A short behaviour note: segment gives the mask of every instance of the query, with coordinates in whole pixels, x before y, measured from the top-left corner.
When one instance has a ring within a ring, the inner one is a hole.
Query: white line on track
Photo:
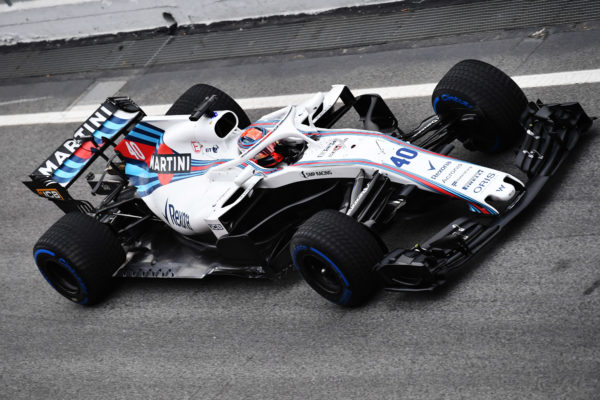
[[[17,104],[29,102],[33,102],[47,99],[51,97],[52,96],[43,96],[45,97],[30,98],[13,100],[0,102],[0,106],[15,104]]]
[[[24,114],[0,115],[0,127],[9,126],[82,122],[96,109],[98,105],[82,105],[74,107],[67,111]],[[512,77],[521,88],[529,88],[596,83],[600,83],[600,69],[572,71],[518,76]],[[370,93],[380,94],[384,99],[397,99],[430,96],[437,84],[434,83],[358,89],[351,89],[355,95]],[[284,107],[291,104],[297,104],[310,97],[311,93],[236,99],[243,109],[263,109]],[[168,104],[141,106],[148,115],[163,115],[171,105]]]
[[[10,6],[7,4],[0,4],[0,12],[8,12],[26,10],[60,6],[80,4],[81,3],[95,2],[98,0],[31,0],[27,1],[23,1],[15,2]]]

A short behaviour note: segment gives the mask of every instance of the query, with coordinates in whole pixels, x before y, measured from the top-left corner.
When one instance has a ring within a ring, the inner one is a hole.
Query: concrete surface
[[[73,305],[53,292],[37,271],[30,250],[37,239],[62,213],[29,192],[19,181],[76,128],[75,124],[8,127],[0,129],[1,201],[0,328],[0,399],[165,399],[289,399],[389,399],[597,399],[600,392],[600,214],[599,207],[600,130],[597,123],[534,204],[473,262],[471,270],[442,290],[431,294],[380,293],[363,308],[346,311],[319,298],[293,271],[277,282],[221,278],[199,281],[123,280],[109,300],[91,309]],[[7,82],[0,90],[0,114],[68,109],[102,78],[126,82],[118,93],[131,95],[140,105],[172,102],[194,82],[210,83],[239,98],[323,90],[333,83],[345,83],[355,88],[435,82],[458,60],[475,57],[494,64],[513,75],[599,68],[598,30],[555,31],[543,40],[515,32],[497,38],[475,35],[450,44],[414,43],[414,49],[377,49],[349,55],[303,54],[298,57],[272,57],[245,62],[217,61],[113,72],[101,72]],[[600,83],[525,90],[529,98],[547,101],[579,101],[590,115],[600,115]],[[402,223],[384,236],[391,245],[412,245],[452,216],[456,208],[451,205]],[[402,128],[410,128],[432,112],[429,97],[390,101]],[[460,149],[454,154],[513,172],[510,156],[485,156]],[[253,120],[268,110],[250,110]],[[6,104],[17,99],[32,101]]]
[[[233,21],[251,18],[259,18],[277,15],[312,14],[339,8],[384,3],[399,0],[303,0],[295,1],[283,0],[147,0],[143,1],[133,0],[41,0],[13,1],[10,7],[7,2],[0,4],[0,45],[48,40],[67,39],[168,27],[175,23],[179,25],[206,24],[223,21]]]

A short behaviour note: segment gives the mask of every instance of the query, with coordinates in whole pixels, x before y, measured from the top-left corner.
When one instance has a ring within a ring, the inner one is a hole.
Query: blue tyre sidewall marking
[[[500,146],[500,143],[501,141],[499,136],[496,136],[494,145],[492,147],[489,151],[493,152],[497,150]]]
[[[352,292],[349,288],[349,283],[346,277],[333,261],[323,253],[315,248],[301,245],[295,247],[292,256],[293,261],[295,266],[297,270],[301,272],[297,260],[297,254],[301,251],[309,251],[314,253],[327,262],[335,270],[339,277],[343,280],[345,287],[341,297],[335,302],[338,304],[346,304],[350,299]]]
[[[34,258],[38,269],[44,278],[50,285],[53,288],[57,291],[57,289],[46,275],[42,270],[38,264],[37,259],[40,254],[47,254],[52,257],[57,258],[60,263],[66,267],[66,268],[73,276],[78,282],[82,291],[84,295],[84,299],[75,303],[82,304],[86,304],[88,301],[88,292],[86,287],[82,280],[73,268],[62,258],[58,258],[54,252],[44,249],[38,249],[34,254]]]

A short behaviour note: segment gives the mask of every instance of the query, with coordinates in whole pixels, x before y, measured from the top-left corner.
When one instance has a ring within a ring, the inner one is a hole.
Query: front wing
[[[412,249],[396,249],[387,254],[374,268],[381,279],[385,288],[392,291],[425,291],[432,290],[445,282],[449,276],[460,269],[472,257],[484,248],[501,230],[530,204],[548,181],[556,172],[577,143],[581,134],[591,127],[592,121],[578,103],[546,105],[539,103],[530,103],[522,118],[521,122],[527,134],[515,161],[518,167],[528,175],[529,181],[518,190],[519,194],[501,215],[483,220],[475,216],[460,218],[452,222],[428,240]]]

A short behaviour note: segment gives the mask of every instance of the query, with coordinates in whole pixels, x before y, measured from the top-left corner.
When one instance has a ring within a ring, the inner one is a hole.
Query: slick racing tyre
[[[78,212],[73,212],[65,215],[46,231],[34,246],[34,255],[35,261],[42,275],[55,290],[68,299],[76,303],[84,305],[91,305],[101,300],[112,289],[112,275],[125,259],[125,254],[116,236],[109,227],[86,215]]]
[[[365,302],[373,293],[377,286],[376,278],[371,268],[383,257],[384,249],[372,232],[367,228],[352,218],[335,210],[322,210],[303,223],[291,239],[290,250],[294,264],[304,279],[315,291],[328,300],[343,306],[356,306]]]
[[[228,110],[233,112],[238,117],[238,128],[242,129],[251,124],[250,120],[245,112],[235,100],[221,90],[206,84],[196,84],[183,93],[167,111],[166,115],[180,115],[191,114],[194,110],[205,98],[214,95],[218,96],[214,108],[218,110]]]
[[[444,120],[459,117],[465,114],[475,114],[479,123],[466,137],[459,137],[468,149],[491,153],[503,151],[511,147],[522,137],[524,132],[519,123],[520,116],[527,106],[527,98],[517,84],[505,73],[493,66],[479,60],[463,60],[452,67],[439,82],[433,92],[432,99],[434,111]]]

